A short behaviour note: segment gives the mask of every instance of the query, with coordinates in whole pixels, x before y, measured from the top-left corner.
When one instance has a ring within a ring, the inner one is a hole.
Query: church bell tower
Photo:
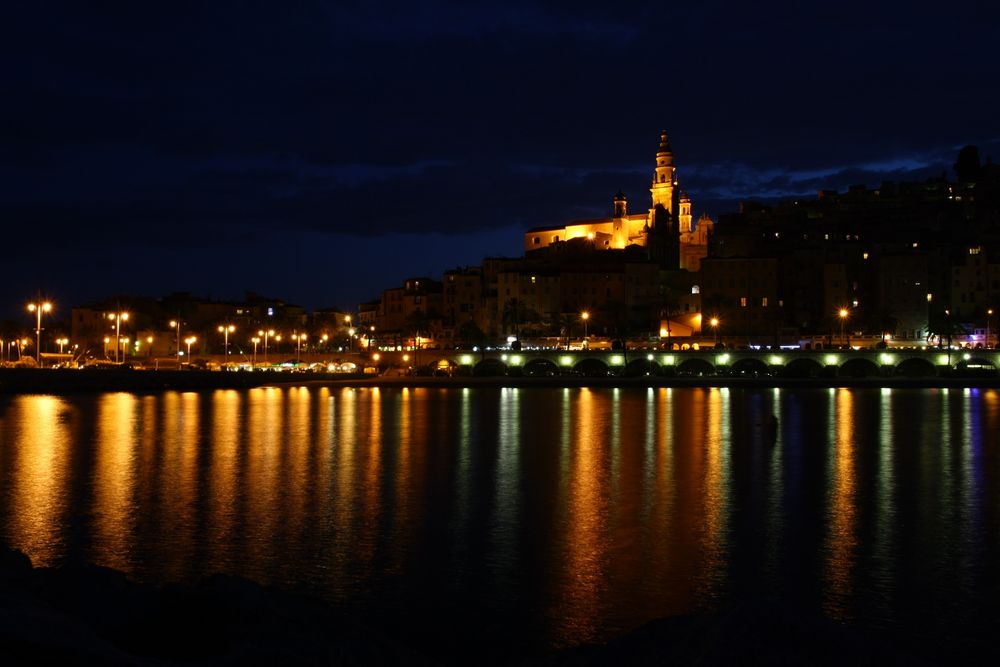
[[[662,205],[670,215],[674,213],[675,171],[672,151],[670,147],[667,131],[662,131],[656,157],[656,165],[651,187],[652,201],[651,209],[655,209],[657,205]]]

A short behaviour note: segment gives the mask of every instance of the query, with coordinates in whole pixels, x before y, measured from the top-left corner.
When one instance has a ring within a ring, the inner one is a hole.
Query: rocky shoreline
[[[940,643],[927,636],[917,640],[866,632],[772,601],[737,604],[718,612],[658,619],[604,645],[577,647],[540,655],[506,659],[502,647],[472,646],[458,638],[455,646],[439,649],[434,646],[415,648],[383,631],[369,627],[346,612],[309,596],[264,586],[238,577],[216,575],[194,584],[140,584],[113,569],[89,565],[57,568],[36,568],[21,551],[0,548],[0,657],[8,664],[199,665],[275,664],[360,665],[510,664],[548,666],[691,664],[926,665],[983,656],[986,644],[963,642]],[[420,624],[435,625],[436,619],[412,619],[419,632]]]

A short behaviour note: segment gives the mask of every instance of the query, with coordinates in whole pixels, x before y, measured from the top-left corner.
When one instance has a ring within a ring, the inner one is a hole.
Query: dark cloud
[[[304,1],[292,4],[222,0],[215,2],[25,2],[7,10],[0,87],[4,144],[0,156],[0,214],[11,228],[44,227],[56,246],[241,247],[251,250],[271,232],[395,238],[416,231],[456,235],[538,225],[606,212],[610,194],[622,187],[636,207],[643,207],[659,129],[670,129],[683,185],[700,209],[716,214],[744,199],[796,195],[828,187],[940,173],[962,144],[995,142],[1000,61],[992,53],[1000,33],[1000,12],[993,3],[977,2],[947,9],[923,3],[679,2],[675,3],[537,2],[522,0],[484,5],[439,0],[417,3]]]

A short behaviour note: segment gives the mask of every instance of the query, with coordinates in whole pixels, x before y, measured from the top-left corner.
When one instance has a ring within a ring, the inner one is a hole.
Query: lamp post
[[[950,309],[945,309],[947,333],[947,346],[948,344],[947,361],[950,370],[951,364],[951,358],[952,336],[952,327],[951,320]]]
[[[127,336],[119,339],[119,344],[122,348],[122,362],[124,362],[127,356],[128,346],[130,340]],[[116,357],[117,355],[117,349],[116,351]]]
[[[61,356],[64,351],[64,346],[68,344],[69,340],[65,337],[57,338],[55,342],[59,345],[59,352]]]
[[[29,303],[27,307],[29,312],[35,313],[37,317],[36,330],[36,357],[37,365],[40,369],[42,367],[40,338],[41,332],[41,320],[43,312],[47,313],[52,310],[52,304],[48,302],[42,303]]]
[[[257,360],[257,347],[261,340],[258,336],[254,336],[251,340],[254,346],[252,367],[255,368]]]
[[[989,350],[991,347],[990,343],[991,341],[991,318],[993,314],[993,309],[991,308],[987,310],[986,330],[986,334],[985,347]]]
[[[306,339],[306,334],[292,333],[291,338],[296,344],[296,364],[300,363],[301,342]]]
[[[353,339],[355,336],[356,330],[353,328],[349,328],[348,331],[349,339],[348,337],[349,347],[349,352],[353,352]]]
[[[841,308],[838,313],[840,318],[841,330],[841,346],[845,345],[844,344],[845,336],[845,322],[848,315],[848,310],[845,308]]]
[[[716,317],[712,317],[710,320],[710,324],[713,329],[714,337],[714,345],[718,346],[719,342],[718,335],[718,331],[719,319]]]
[[[224,335],[224,363],[228,363],[228,358],[229,354],[228,347],[228,334],[235,331],[235,326],[231,324],[218,326],[218,331]]]
[[[272,329],[268,330],[258,330],[258,336],[263,337],[263,348],[264,364],[266,365],[268,361],[268,343],[269,337],[273,337],[275,335],[275,331]]]
[[[120,340],[120,330],[122,321],[127,321],[129,317],[129,313],[125,312],[119,312],[115,313],[109,313],[105,316],[110,320],[114,320],[115,324],[116,339],[115,352],[115,362],[118,363],[119,359],[118,349],[121,343]]]
[[[589,311],[583,311],[581,314],[581,319],[583,320],[585,329],[584,340],[585,346],[586,346],[588,335],[588,323],[590,316]]]
[[[176,330],[176,359],[177,367],[180,368],[181,358],[180,354],[181,338],[181,321],[179,320],[171,320],[169,325]]]
[[[191,345],[198,340],[194,335],[184,339],[184,341],[187,347],[187,355],[190,360],[191,354]]]

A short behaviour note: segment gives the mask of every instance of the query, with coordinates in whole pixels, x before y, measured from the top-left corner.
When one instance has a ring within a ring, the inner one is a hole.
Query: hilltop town
[[[526,230],[522,257],[486,257],[479,265],[451,268],[439,276],[418,276],[383,290],[379,297],[354,307],[333,307],[311,312],[281,299],[250,294],[242,302],[215,301],[180,292],[161,298],[119,296],[73,308],[69,323],[55,318],[38,339],[44,353],[112,359],[235,353],[246,359],[368,349],[444,349],[530,345],[544,347],[643,347],[680,348],[709,342],[735,347],[935,346],[947,341],[970,347],[995,347],[994,307],[1000,294],[1000,166],[982,162],[975,146],[962,149],[955,164],[955,178],[851,187],[845,192],[822,190],[814,198],[789,200],[770,205],[749,202],[716,220],[703,213],[694,219],[695,203],[680,187],[680,172],[665,131],[653,159],[649,199],[640,207],[622,191],[612,196],[607,218],[573,221]],[[34,334],[7,326],[2,333],[0,361],[12,362],[31,354]]]

